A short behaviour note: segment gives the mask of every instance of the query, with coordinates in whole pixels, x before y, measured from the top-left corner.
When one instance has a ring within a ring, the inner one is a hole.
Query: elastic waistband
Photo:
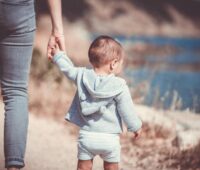
[[[83,130],[82,130],[82,128],[79,132],[79,135],[83,135],[96,136],[100,136],[115,137],[119,137],[119,134],[115,133],[117,134],[113,133],[96,132]]]

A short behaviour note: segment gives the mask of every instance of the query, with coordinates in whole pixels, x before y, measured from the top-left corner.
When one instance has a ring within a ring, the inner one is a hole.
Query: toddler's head
[[[108,36],[99,36],[94,40],[90,46],[88,54],[89,56],[89,60],[92,65],[94,68],[95,69],[104,70],[104,72],[109,73],[107,74],[112,73],[116,74],[120,73],[121,69],[122,69],[122,65],[124,57],[124,52],[122,46],[117,41],[112,38]]]

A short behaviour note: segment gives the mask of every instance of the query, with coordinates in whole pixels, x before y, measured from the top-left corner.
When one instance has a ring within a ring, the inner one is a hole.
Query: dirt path
[[[56,121],[47,117],[40,117],[30,114],[28,135],[28,139],[26,155],[26,166],[23,170],[76,170],[77,150],[76,135],[74,135],[75,129],[61,122]],[[128,133],[122,135],[121,142],[122,149],[121,160],[121,170],[131,170],[135,169],[140,170],[179,170],[177,169],[186,170],[190,167],[194,170],[200,170],[198,157],[193,158],[192,156],[194,151],[190,152],[184,157],[185,153],[179,152],[178,148],[172,145],[172,141],[170,137],[170,133],[164,129],[154,127],[149,129],[144,123],[143,134],[140,140],[133,142],[132,134]],[[3,141],[3,120],[4,116],[2,103],[0,101],[0,128],[2,132],[0,134],[0,170],[4,170]],[[177,119],[178,113],[176,115],[171,117],[182,123],[191,121],[192,126],[186,125],[192,129],[196,129],[198,126],[193,122],[200,122],[191,120],[200,120],[198,115],[188,115],[187,121],[183,121],[181,118],[183,113]],[[142,106],[137,106],[141,113],[146,113],[150,118],[150,114],[159,111]],[[102,160],[97,157],[94,161],[94,166],[93,170],[102,170]],[[159,119],[157,122],[164,121],[165,126],[172,121],[167,122],[167,118],[163,119]],[[195,153],[199,155],[200,151],[200,147]],[[186,163],[182,163],[182,158],[187,160]],[[150,120],[146,120],[146,122],[150,121],[156,123],[156,119],[154,121]],[[163,113],[159,112],[159,117]],[[169,133],[169,137],[165,136]]]
[[[75,136],[71,135],[68,128],[62,124],[60,124],[51,119],[47,118],[39,118],[31,114],[30,113],[28,140],[26,155],[26,167],[24,170],[76,170],[76,155],[77,153]],[[4,117],[3,113],[2,104],[0,104],[0,128],[2,132],[0,134],[0,170],[4,169],[3,145],[3,117]],[[94,170],[100,170],[102,163],[98,158],[95,162]]]

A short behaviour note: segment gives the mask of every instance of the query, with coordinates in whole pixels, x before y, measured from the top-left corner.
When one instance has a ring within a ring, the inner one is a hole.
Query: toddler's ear
[[[113,70],[116,68],[118,60],[117,59],[113,59],[115,60],[111,61],[110,65],[110,69]]]

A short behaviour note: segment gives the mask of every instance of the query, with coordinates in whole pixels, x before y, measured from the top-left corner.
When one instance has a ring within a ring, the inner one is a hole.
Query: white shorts
[[[91,132],[82,130],[81,129],[79,133],[78,144],[78,159],[81,160],[89,160],[93,159],[96,155],[99,155],[104,161],[109,162],[120,162],[120,152],[121,148],[120,143],[120,139],[118,134],[111,134],[95,132]]]

